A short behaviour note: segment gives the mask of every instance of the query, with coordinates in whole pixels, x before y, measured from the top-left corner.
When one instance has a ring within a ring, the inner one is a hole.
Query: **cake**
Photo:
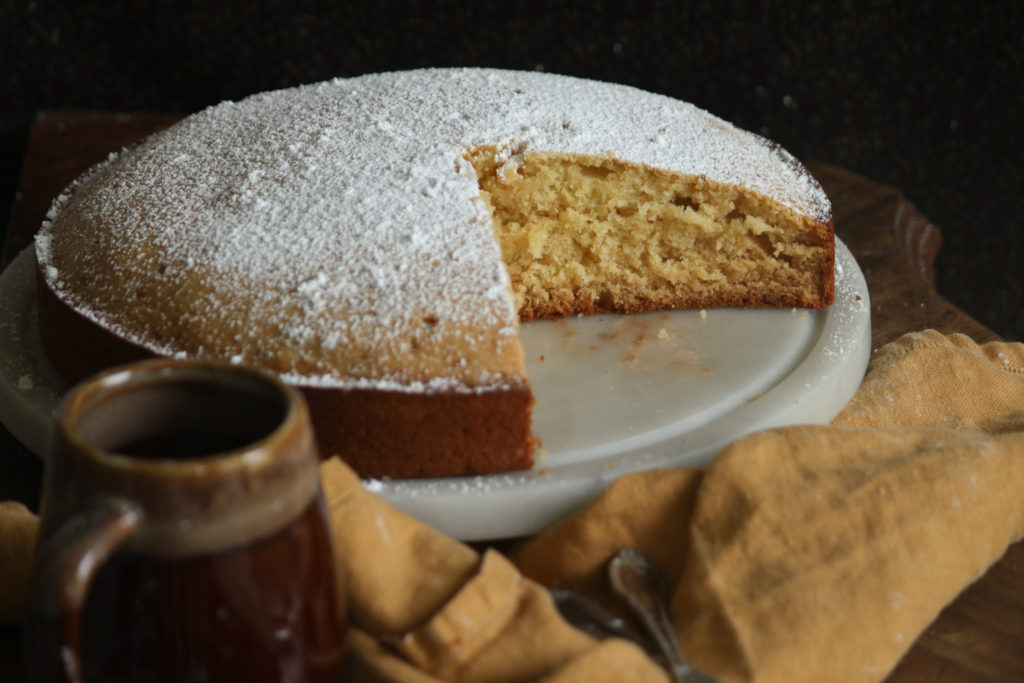
[[[427,477],[489,473],[530,467],[536,443],[529,426],[533,400],[517,335],[518,321],[598,312],[631,313],[667,308],[729,306],[825,307],[833,300],[834,241],[829,200],[812,176],[782,148],[684,102],[624,86],[543,73],[477,69],[429,69],[368,75],[263,93],[203,110],[94,167],[56,199],[36,238],[41,342],[57,370],[71,382],[110,365],[150,356],[217,358],[268,369],[305,392],[323,455],[339,454],[364,477]]]

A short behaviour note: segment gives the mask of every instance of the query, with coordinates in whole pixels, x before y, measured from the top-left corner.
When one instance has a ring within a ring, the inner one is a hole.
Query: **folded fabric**
[[[941,608],[1024,533],[1024,344],[976,344],[966,337],[928,331],[905,336],[877,352],[858,394],[831,426],[790,427],[751,435],[726,448],[706,471],[681,468],[624,475],[584,510],[502,556],[492,549],[480,554],[401,513],[363,488],[355,475],[337,459],[323,463],[321,474],[340,573],[346,582],[351,624],[349,675],[356,680],[431,681],[629,681],[668,680],[664,672],[636,646],[618,639],[597,641],[568,625],[557,613],[545,586],[568,587],[618,608],[605,580],[606,562],[622,547],[640,547],[660,566],[673,589],[671,611],[684,649],[695,663],[722,681],[881,680]],[[34,518],[22,509],[17,523],[0,513],[0,598],[0,618],[15,616],[24,581]]]
[[[321,473],[339,571],[348,580],[349,616],[356,631],[350,641],[349,675],[352,680],[553,681],[668,681],[666,674],[637,647],[624,641],[597,641],[567,624],[558,614],[547,589],[523,577],[509,561],[491,549],[482,555],[404,514],[364,489],[357,476],[337,458],[322,464]]]
[[[643,473],[619,480],[584,511],[526,543],[514,556],[525,575],[613,601],[600,577],[609,558],[631,538],[659,562],[675,587],[672,612],[685,651],[696,664],[723,680],[790,681],[876,681],[884,677],[938,612],[1024,533],[1024,344],[992,343],[980,346],[964,336],[926,331],[905,336],[878,351],[857,394],[830,426],[785,428],[755,434],[737,441],[718,455],[696,488],[693,473],[682,470]],[[663,512],[671,507],[678,512],[672,523]],[[664,491],[671,500],[651,501]]]

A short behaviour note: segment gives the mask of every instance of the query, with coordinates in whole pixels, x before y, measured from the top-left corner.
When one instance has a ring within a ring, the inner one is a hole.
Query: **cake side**
[[[539,443],[531,432],[531,415],[534,399],[527,384],[474,392],[439,392],[431,394],[360,389],[341,390],[307,386],[303,391],[316,429],[318,444],[324,456],[338,455],[363,477],[418,478],[489,474],[530,468],[533,464],[533,454]]]
[[[299,386],[308,405],[320,455],[324,458],[341,456],[361,477],[430,477],[487,474],[504,471],[530,469],[538,442],[530,429],[533,398],[527,382],[510,382],[472,392],[448,390],[429,392],[390,391],[362,388],[345,389]],[[157,353],[108,330],[68,306],[50,289],[41,273],[37,272],[37,305],[41,345],[58,374],[72,384],[100,371],[122,364],[157,357]]]

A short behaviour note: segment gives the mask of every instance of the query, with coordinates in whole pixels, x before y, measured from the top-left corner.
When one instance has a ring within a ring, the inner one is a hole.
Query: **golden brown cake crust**
[[[323,454],[338,454],[363,477],[413,478],[486,474],[531,468],[535,441],[530,430],[530,411],[534,398],[525,386],[473,394],[446,392],[435,394],[419,394],[371,390],[339,390],[312,387],[304,390]]]
[[[533,398],[526,384],[473,393],[445,392],[422,394],[368,390],[343,390],[300,386],[308,405],[322,458],[339,455],[362,477],[432,477],[483,474],[531,468],[536,441],[529,428]],[[55,370],[69,382],[77,382],[105,368],[157,356],[152,351],[126,340],[93,323],[60,300],[37,271],[37,304],[41,343]]]

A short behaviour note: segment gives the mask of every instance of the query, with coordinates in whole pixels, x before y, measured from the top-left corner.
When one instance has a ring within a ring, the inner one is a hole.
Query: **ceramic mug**
[[[305,404],[298,392],[268,375],[230,365],[153,360],[108,371],[77,386],[59,408],[43,485],[41,528],[26,623],[26,652],[30,678],[36,681],[337,681],[342,659],[346,625],[318,478],[318,455]]]

